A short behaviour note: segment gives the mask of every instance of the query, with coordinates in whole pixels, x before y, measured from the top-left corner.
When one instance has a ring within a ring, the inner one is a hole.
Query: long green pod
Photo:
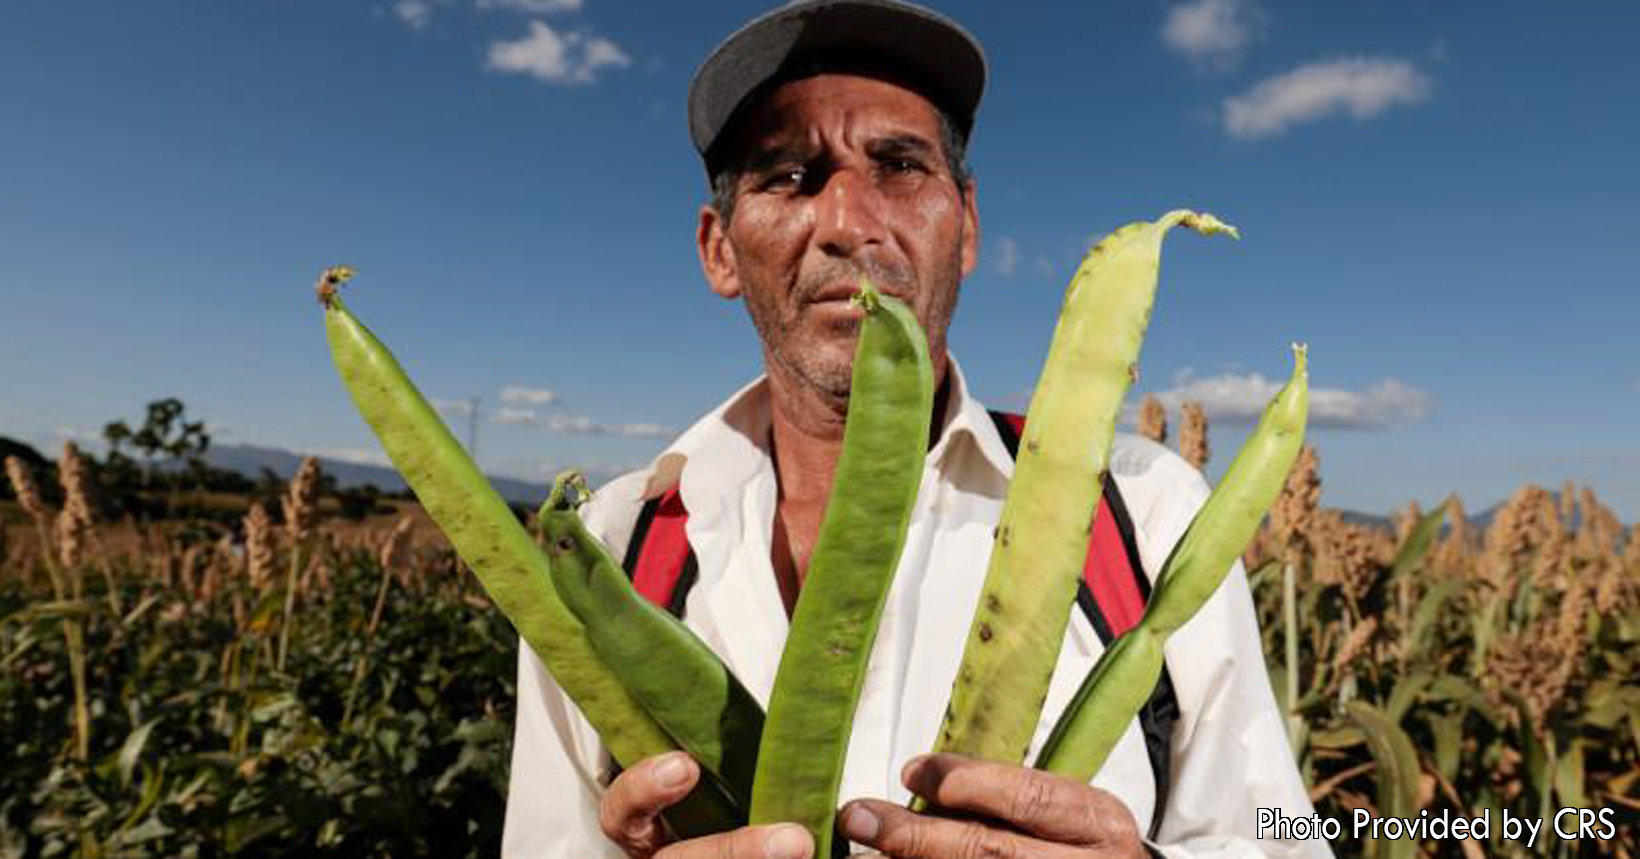
[[[1035,730],[1063,641],[1106,471],[1118,410],[1132,378],[1155,295],[1163,236],[1179,223],[1206,235],[1236,232],[1212,216],[1178,209],[1151,223],[1131,223],[1108,236],[1088,253],[1069,286],[1044,367],[1033,394],[1013,476],[996,531],[992,554],[936,750],[1013,763],[1022,762]]]
[[[837,795],[856,705],[883,605],[902,551],[921,480],[931,424],[934,390],[931,362],[923,332],[909,308],[894,298],[881,295],[866,281],[855,301],[865,309],[856,345],[847,422],[830,498],[800,594],[775,680],[758,758],[751,814],[751,823],[796,822],[808,828],[815,842],[815,857],[831,855]]]
[[[738,810],[739,823],[744,823],[751,799],[756,758],[764,717],[760,705],[709,647],[681,622],[640,595],[602,544],[588,530],[575,508],[589,496],[584,478],[574,471],[559,476],[539,516],[555,591],[584,624],[594,651],[667,734],[696,760]]]
[[[345,308],[335,289],[352,272],[327,270],[319,289],[332,358],[355,404],[427,511],[479,578],[487,593],[541,658],[553,676],[595,728],[617,762],[630,765],[676,746],[596,656],[580,622],[559,599],[551,584],[545,556],[453,436],[441,418],[410,381],[389,350]]]
[[[1308,399],[1306,349],[1294,344],[1294,369],[1288,382],[1266,408],[1254,430],[1165,563],[1141,621],[1102,655],[1071,701],[1039,753],[1034,766],[1084,782],[1093,778],[1156,684],[1162,668],[1162,646],[1169,636],[1199,611],[1223,581],[1279,493],[1302,444],[1306,423]]]
[[[1235,560],[1241,555],[1278,495],[1303,443],[1307,421],[1308,395],[1307,350],[1303,344],[1293,344],[1294,365],[1288,382],[1267,406],[1258,423],[1164,565],[1141,623],[1161,636],[1169,635],[1190,619],[1217,589]]]

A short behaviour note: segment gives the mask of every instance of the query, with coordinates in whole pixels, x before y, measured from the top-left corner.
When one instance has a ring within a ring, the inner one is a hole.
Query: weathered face
[[[713,291],[727,298],[744,297],[771,371],[834,396],[847,396],[861,311],[847,303],[863,273],[884,292],[908,302],[923,326],[936,367],[943,370],[946,331],[957,300],[960,280],[974,267],[977,219],[972,192],[961,194],[941,148],[937,111],[923,96],[889,82],[851,75],[825,74],[785,83],[760,101],[742,123],[738,142],[744,155],[732,218],[727,222],[709,206],[702,209],[697,237],[703,266]]]

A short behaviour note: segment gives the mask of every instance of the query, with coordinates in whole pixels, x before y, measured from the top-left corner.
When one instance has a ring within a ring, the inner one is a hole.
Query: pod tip
[[[1204,212],[1186,212],[1181,219],[1181,223],[1202,235],[1227,234],[1233,238],[1239,240],[1239,232],[1237,228],[1222,221],[1212,214]]]
[[[573,510],[590,500],[592,494],[583,475],[578,470],[567,470],[557,476],[546,501],[542,506],[542,512],[551,511]]]
[[[347,265],[334,265],[326,268],[321,274],[315,286],[315,292],[319,301],[327,310],[339,301],[338,293],[340,288],[355,275],[356,269]]]
[[[1294,374],[1307,373],[1307,343],[1295,342],[1290,345],[1294,355],[1295,367]]]
[[[851,306],[861,307],[868,313],[874,311],[879,305],[881,298],[881,294],[867,276],[862,276],[860,280],[860,290],[849,298]]]

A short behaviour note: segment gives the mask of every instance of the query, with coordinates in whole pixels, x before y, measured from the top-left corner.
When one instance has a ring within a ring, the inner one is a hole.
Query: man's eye
[[[894,193],[909,193],[920,187],[929,174],[926,165],[917,159],[884,159],[878,166],[878,184],[884,191]]]
[[[795,167],[776,170],[766,175],[761,185],[763,190],[774,190],[800,187],[804,178],[804,169]]]

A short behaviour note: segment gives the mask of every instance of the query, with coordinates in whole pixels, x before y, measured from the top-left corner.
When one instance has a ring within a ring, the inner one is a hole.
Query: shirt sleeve
[[[502,846],[502,859],[624,859],[624,853],[603,836],[598,822],[607,758],[592,727],[566,697],[528,644],[521,641],[517,685],[518,702]]]
[[[1270,683],[1250,589],[1239,559],[1201,611],[1169,638],[1164,650],[1181,712],[1173,734],[1171,786],[1154,850],[1173,859],[1226,859],[1248,857],[1327,859],[1334,854],[1327,840],[1278,840],[1267,830],[1263,839],[1258,836],[1259,808],[1277,809],[1282,816],[1309,818],[1314,812],[1300,775]],[[1171,550],[1209,494],[1207,484],[1195,470],[1180,461],[1154,465],[1170,473],[1167,488],[1144,519],[1149,535]]]

